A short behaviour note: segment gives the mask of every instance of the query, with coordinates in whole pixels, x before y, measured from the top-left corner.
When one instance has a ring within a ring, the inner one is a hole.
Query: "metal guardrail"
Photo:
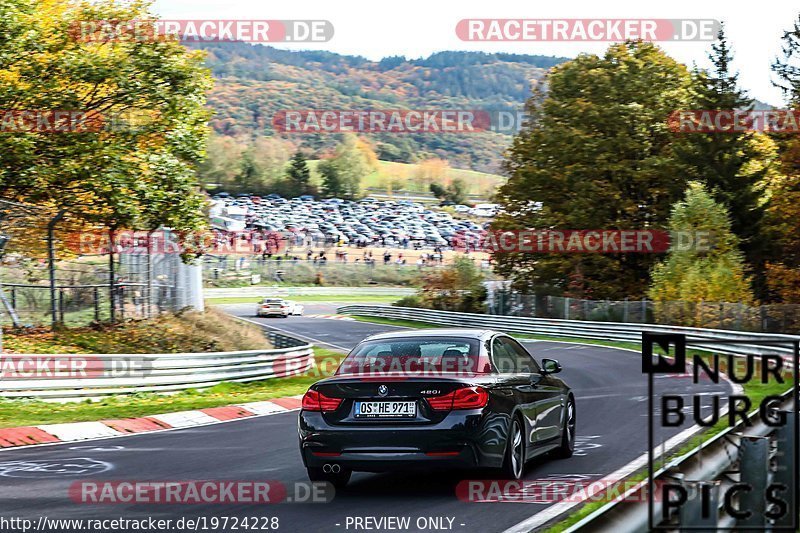
[[[723,431],[688,453],[669,462],[653,474],[654,482],[668,482],[684,487],[689,495],[686,504],[655,525],[663,530],[707,531],[745,527],[754,530],[791,526],[792,517],[787,513],[773,525],[764,518],[766,503],[748,495],[740,496],[760,511],[741,522],[722,511],[723,500],[720,496],[736,482],[749,483],[755,495],[763,495],[768,484],[775,482],[791,488],[797,475],[795,431],[798,392],[792,388],[783,395],[784,401],[779,409],[787,416],[786,424],[778,428],[769,426],[760,417],[759,409],[748,414],[754,425],[747,426],[742,422]],[[384,306],[351,305],[338,308],[339,313],[426,322],[446,326],[490,328],[510,332],[642,343],[642,331],[686,335],[686,346],[744,357],[752,355],[779,355],[785,358],[794,358],[800,350],[800,336],[766,334],[660,325],[578,321],[487,315]],[[643,482],[567,529],[567,533],[582,532],[645,532],[649,530],[648,482]],[[702,516],[703,503],[699,495],[705,491],[715,512]],[[662,516],[662,502],[655,501],[653,511],[655,516]],[[784,347],[773,344],[758,344],[759,340],[774,343],[779,340]],[[794,488],[786,498],[795,502]]]
[[[51,354],[2,354],[3,366],[0,375],[0,398],[33,398],[45,400],[61,401],[139,392],[171,392],[194,388],[210,387],[223,382],[246,382],[295,375],[309,370],[314,365],[314,355],[311,344],[276,332],[267,332],[275,349],[224,352],[160,354],[66,354],[58,358]],[[24,375],[31,365],[38,365],[40,369],[31,376]]]
[[[785,531],[798,519],[787,512],[771,524],[764,515],[769,505],[763,498],[768,486],[775,484],[787,487],[787,493],[779,494],[788,502],[795,501],[794,486],[797,474],[795,464],[795,416],[796,404],[793,391],[785,393],[781,410],[786,417],[786,424],[778,428],[770,427],[760,419],[758,409],[749,414],[754,425],[746,427],[743,422],[726,429],[687,454],[673,460],[654,473],[654,484],[665,483],[685,490],[688,498],[679,510],[669,509],[664,514],[663,499],[655,498],[652,510],[654,525],[660,531],[734,531],[738,529],[764,531],[776,528]],[[616,533],[621,532],[649,532],[650,510],[647,501],[647,492],[650,488],[646,480],[567,529],[565,533],[588,532]],[[737,519],[723,511],[725,495],[737,482],[748,485],[751,490],[738,496],[738,507],[751,513],[747,518]],[[704,491],[709,513],[702,513]]]
[[[395,295],[399,297],[415,294],[416,289],[403,287],[340,287],[334,286],[312,287],[293,287],[258,285],[245,287],[233,288],[206,288],[203,292],[204,298],[251,297],[254,301],[263,296],[303,296],[320,295],[324,296],[337,295],[365,296],[376,295]]]
[[[753,355],[772,354],[790,357],[793,351],[788,347],[758,345],[759,340],[784,340],[788,343],[800,340],[800,336],[769,334],[651,324],[581,321],[478,314],[378,305],[349,305],[338,308],[337,313],[370,316],[400,320],[421,321],[446,326],[497,329],[506,332],[640,343],[642,330],[658,333],[684,334],[691,337],[686,341],[689,348],[708,349],[707,344],[699,343],[693,344],[691,340],[704,341],[715,341],[714,351],[725,354],[740,355]],[[753,344],[740,344],[742,341],[753,341]],[[725,341],[736,341],[727,345]]]

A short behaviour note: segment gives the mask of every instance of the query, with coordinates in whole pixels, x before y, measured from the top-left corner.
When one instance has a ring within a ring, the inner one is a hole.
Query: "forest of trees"
[[[511,54],[490,54],[479,52],[441,52],[424,59],[410,60],[397,56],[374,62],[361,57],[318,51],[290,51],[242,43],[204,43],[191,46],[207,51],[207,63],[216,79],[215,87],[207,99],[215,114],[209,122],[217,134],[236,137],[273,136],[272,118],[276,112],[295,109],[466,109],[516,111],[520,109],[536,81],[542,79],[547,69],[562,62],[564,58]],[[394,135],[377,133],[366,135],[381,160],[412,163],[435,157],[447,160],[452,167],[491,172],[499,170],[503,151],[511,141],[511,132],[488,132],[465,135],[451,133]],[[296,134],[283,136],[314,157],[333,149],[343,141],[343,136],[331,134],[320,135]]]
[[[377,169],[377,157],[371,146],[363,139],[351,134],[343,136],[343,141],[332,150],[323,154],[315,170],[321,179],[314,180],[306,153],[292,142],[275,137],[263,137],[252,139],[212,135],[209,140],[207,157],[199,167],[200,181],[207,190],[222,190],[232,193],[266,194],[277,193],[288,198],[306,194],[355,199],[361,198],[363,178]]]
[[[712,68],[690,70],[650,43],[632,42],[611,45],[604,55],[585,54],[553,68],[547,78],[548,92],[530,97],[526,108],[535,121],[515,138],[504,166],[510,179],[497,195],[505,210],[494,224],[497,229],[548,228],[709,230],[715,237],[715,246],[709,252],[671,253],[664,259],[654,254],[498,254],[498,271],[510,277],[521,288],[581,298],[604,299],[640,298],[648,294],[657,299],[687,299],[695,301],[773,302],[800,303],[800,141],[796,135],[759,132],[676,134],[666,127],[664,117],[679,109],[749,109],[755,104],[739,86],[737,76],[730,66],[733,55],[723,30],[709,52]],[[800,71],[793,59],[800,54],[800,18],[783,37],[784,56],[772,65],[791,109],[800,106]]]

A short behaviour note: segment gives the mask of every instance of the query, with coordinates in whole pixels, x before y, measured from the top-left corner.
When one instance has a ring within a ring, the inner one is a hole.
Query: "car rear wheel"
[[[308,479],[313,482],[316,481],[330,482],[336,489],[341,489],[345,487],[349,481],[353,470],[342,468],[337,473],[331,472],[325,472],[323,468],[319,467],[307,467]]]
[[[572,456],[574,452],[576,429],[576,412],[574,399],[570,397],[567,403],[565,414],[564,428],[562,434],[562,441],[560,446],[557,450],[557,456],[563,458],[568,458]]]
[[[521,423],[518,418],[514,418],[512,422],[507,442],[505,459],[503,467],[503,472],[506,477],[517,480],[523,477],[525,462],[525,445]]]

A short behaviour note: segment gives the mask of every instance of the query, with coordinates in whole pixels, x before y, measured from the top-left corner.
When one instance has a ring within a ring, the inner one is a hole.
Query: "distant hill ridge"
[[[568,59],[549,56],[457,51],[438,52],[424,59],[409,59],[399,56],[387,57],[379,61],[324,51],[293,51],[246,43],[198,43],[190,46],[208,51],[207,63],[217,81],[208,103],[216,111],[210,125],[220,134],[235,135],[259,133],[272,135],[272,118],[276,111],[294,109],[470,109],[519,110],[531,93],[531,85],[537,83],[551,67]],[[434,156],[447,159],[451,166],[489,172],[498,172],[501,154],[511,141],[510,135],[490,132],[464,134],[367,134],[375,145],[379,158],[388,161],[411,162]],[[306,148],[319,153],[337,143],[337,135],[295,135]]]

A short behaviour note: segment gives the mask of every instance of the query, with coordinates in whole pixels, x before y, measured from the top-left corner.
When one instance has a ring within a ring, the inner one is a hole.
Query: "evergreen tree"
[[[764,240],[761,234],[761,224],[765,210],[764,196],[761,184],[767,170],[767,166],[750,164],[765,157],[755,133],[696,133],[683,135],[676,151],[680,159],[686,166],[686,171],[690,179],[705,183],[713,198],[724,205],[730,213],[732,230],[738,236],[746,258],[756,276],[757,286],[761,287],[764,258]],[[698,110],[750,110],[754,102],[738,85],[738,73],[731,72],[732,53],[725,36],[724,27],[719,30],[717,42],[712,45],[712,51],[708,56],[714,66],[711,71],[694,70],[693,75],[694,95],[692,107]]]
[[[800,140],[796,134],[773,135],[778,145],[780,154],[780,167],[778,175],[770,180],[770,193],[772,197],[766,219],[767,232],[773,245],[767,267],[767,284],[770,291],[769,296],[772,301],[795,304],[800,304]],[[782,89],[790,106],[796,110],[800,107],[800,65],[796,62],[800,54],[800,15],[791,28],[783,36],[783,58],[776,60],[772,67],[779,80],[776,85]]]
[[[293,192],[292,195],[301,195],[310,193],[310,171],[308,167],[307,162],[302,152],[298,150],[293,156],[287,171],[287,177],[290,187]]]
[[[235,187],[238,192],[253,193],[258,193],[262,192],[263,180],[263,175],[261,170],[256,163],[251,149],[247,149],[243,154],[240,164],[240,170],[235,179]]]
[[[748,304],[752,303],[753,298],[737,236],[732,231],[732,225],[726,208],[714,199],[700,182],[691,182],[684,200],[676,203],[669,220],[669,227],[673,235],[681,234],[689,236],[682,242],[690,242],[694,245],[677,248],[673,245],[665,260],[654,267],[652,276],[653,282],[649,292],[650,299],[661,301],[712,302],[734,302]]]
[[[341,177],[339,174],[338,166],[334,160],[330,159],[319,162],[318,170],[322,177],[322,190],[324,195],[329,198],[341,196],[344,190]]]

